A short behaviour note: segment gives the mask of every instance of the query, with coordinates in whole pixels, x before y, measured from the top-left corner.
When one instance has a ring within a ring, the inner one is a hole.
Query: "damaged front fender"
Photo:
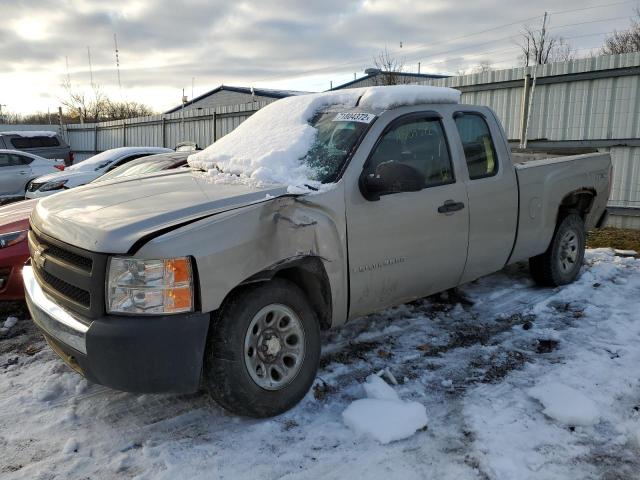
[[[190,255],[195,259],[200,293],[200,303],[203,313],[216,310],[233,289],[247,282],[268,279],[285,266],[289,268],[304,259],[311,259],[323,268],[328,287],[330,311],[322,322],[335,326],[345,322],[347,315],[348,283],[347,273],[346,234],[343,185],[340,181],[331,190],[311,195],[277,197],[270,201],[244,207],[195,222],[154,238],[140,248],[136,255],[148,258],[160,258]]]

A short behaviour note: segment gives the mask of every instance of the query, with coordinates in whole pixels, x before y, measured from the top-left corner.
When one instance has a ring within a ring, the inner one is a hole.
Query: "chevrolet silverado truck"
[[[263,417],[282,413],[301,400],[312,386],[320,360],[322,330],[338,327],[351,319],[464,284],[515,262],[528,260],[532,277],[539,285],[558,286],[571,282],[579,275],[585,248],[585,231],[603,225],[611,178],[611,159],[605,152],[543,159],[543,155],[511,154],[501,123],[489,108],[442,101],[417,103],[414,98],[379,105],[358,101],[328,101],[307,120],[317,135],[300,162],[316,172],[317,183],[303,188],[243,181],[212,181],[211,173],[192,168],[85,186],[41,200],[32,214],[29,236],[31,263],[23,271],[28,308],[53,350],[72,368],[94,383],[129,392],[192,392],[204,387],[221,406],[239,415]],[[233,144],[258,128],[280,128],[276,122],[262,124],[257,119],[239,126]],[[273,131],[278,139],[289,132]]]

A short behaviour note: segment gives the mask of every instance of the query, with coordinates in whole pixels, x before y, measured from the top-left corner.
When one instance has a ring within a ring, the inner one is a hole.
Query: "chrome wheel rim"
[[[568,231],[561,237],[559,252],[559,265],[561,270],[565,273],[574,269],[578,260],[579,246],[578,235],[572,231]]]
[[[247,370],[253,381],[262,388],[268,390],[280,390],[291,382],[300,371],[304,358],[304,330],[299,317],[291,308],[281,304],[271,304],[263,308],[255,314],[250,323],[245,336],[244,347],[244,359]]]

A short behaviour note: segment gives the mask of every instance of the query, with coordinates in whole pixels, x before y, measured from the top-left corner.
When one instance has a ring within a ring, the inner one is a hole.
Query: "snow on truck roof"
[[[344,108],[343,116],[333,121],[350,121],[370,123],[382,111],[402,106],[425,104],[459,103],[460,91],[451,88],[411,85],[396,86],[368,87],[288,97],[269,104],[244,121],[240,126],[204,150],[190,156],[188,162],[191,167],[206,171],[215,183],[244,183],[256,185],[280,184],[289,186],[289,191],[299,191],[299,187],[312,185],[314,189],[322,189],[321,182],[316,181],[310,166],[302,161],[314,144],[318,131],[310,122],[317,114],[330,109],[334,111]],[[354,111],[362,115],[353,117]]]

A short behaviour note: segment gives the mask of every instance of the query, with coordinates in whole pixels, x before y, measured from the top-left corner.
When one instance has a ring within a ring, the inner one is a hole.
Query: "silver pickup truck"
[[[351,105],[326,105],[308,121],[318,132],[313,148],[300,160],[318,168],[324,188],[290,189],[285,186],[212,181],[207,172],[186,169],[86,186],[42,200],[32,214],[29,240],[32,264],[23,270],[27,302],[33,319],[52,347],[70,366],[91,381],[121,390],[136,392],[192,392],[204,386],[216,401],[233,413],[258,417],[280,414],[301,400],[313,383],[320,358],[321,330],[338,327],[348,320],[460,285],[519,261],[528,260],[533,278],[541,285],[556,286],[572,282],[579,273],[585,248],[585,231],[603,225],[611,177],[611,160],[605,153],[549,158],[512,154],[497,117],[489,108],[455,103],[395,104],[389,108],[374,108],[357,102]]]

